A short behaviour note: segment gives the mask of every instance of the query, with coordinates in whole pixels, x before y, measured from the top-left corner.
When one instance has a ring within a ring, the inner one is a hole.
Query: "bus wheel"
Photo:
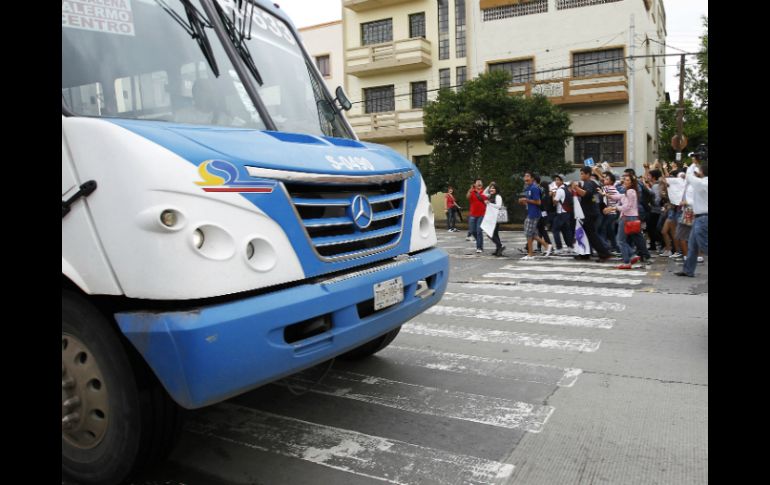
[[[338,357],[344,360],[359,360],[370,356],[378,352],[388,346],[397,336],[401,328],[401,325],[393,330],[362,345]]]
[[[147,454],[161,449],[168,451],[170,446],[158,445],[158,435],[172,426],[174,433],[165,433],[167,438],[179,430],[174,411],[176,406],[162,389],[140,389],[136,373],[118,333],[105,316],[83,297],[73,292],[62,290],[62,473],[80,483],[97,484],[116,484],[126,480],[130,474],[152,458]],[[160,413],[171,421],[160,426],[152,416]],[[156,397],[158,390],[163,393],[162,402],[144,395],[149,392]],[[158,426],[159,430],[153,430],[151,426]]]

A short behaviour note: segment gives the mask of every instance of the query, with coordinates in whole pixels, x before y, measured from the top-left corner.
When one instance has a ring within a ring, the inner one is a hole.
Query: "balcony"
[[[387,6],[395,5],[400,3],[404,3],[412,0],[343,0],[343,6],[357,12],[361,12]]]
[[[554,104],[568,106],[599,104],[627,103],[629,99],[627,77],[624,73],[608,76],[600,76],[588,78],[570,78],[543,80],[527,83],[514,85],[509,88],[510,93],[527,95],[538,94],[543,94]]]
[[[364,114],[347,116],[348,120],[361,140],[379,143],[398,140],[422,138],[424,133],[423,114],[422,108],[396,111]]]
[[[408,39],[348,49],[346,55],[346,72],[357,77],[363,77],[375,75],[385,72],[393,72],[430,67],[432,63],[431,58],[431,43],[423,38]]]

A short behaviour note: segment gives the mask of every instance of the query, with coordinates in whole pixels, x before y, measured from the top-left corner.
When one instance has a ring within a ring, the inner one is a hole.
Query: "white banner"
[[[579,218],[576,222],[574,251],[580,255],[591,255],[591,250],[590,245],[586,234],[580,219]]]
[[[675,177],[671,178],[665,178],[668,185],[668,195],[670,202],[678,206],[682,199],[683,192],[686,184],[684,179]],[[686,200],[687,204],[692,205],[693,203],[693,186],[687,186]]]
[[[497,221],[498,209],[491,205],[487,205],[485,214],[482,221],[481,225],[481,229],[491,238],[494,232]]]

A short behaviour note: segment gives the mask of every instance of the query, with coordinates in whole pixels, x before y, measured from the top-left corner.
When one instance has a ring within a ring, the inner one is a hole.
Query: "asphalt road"
[[[612,265],[553,257],[521,262],[522,232],[502,232],[507,257],[493,258],[488,240],[485,254],[477,255],[463,233],[439,233],[440,244],[451,254],[451,279],[445,298],[428,312],[407,323],[390,347],[364,362],[334,362],[333,366],[312,369],[289,382],[271,385],[215,406],[190,413],[181,441],[168,462],[133,481],[135,485],[262,484],[455,484],[478,483],[544,484],[701,484],[708,483],[708,263],[698,265],[696,278],[676,277],[681,264],[657,257],[651,266],[621,272]]]

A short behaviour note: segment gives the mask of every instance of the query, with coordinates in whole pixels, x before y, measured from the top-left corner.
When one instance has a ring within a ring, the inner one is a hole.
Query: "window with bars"
[[[419,37],[426,38],[426,33],[425,12],[420,13],[412,14],[409,15],[409,26],[410,38],[415,38]]]
[[[595,135],[574,136],[574,163],[582,166],[582,162],[588,158],[593,158],[596,163],[607,161],[610,163],[625,163],[624,134]]]
[[[439,69],[439,89],[449,88],[451,86],[450,71],[448,67],[443,69]]]
[[[465,0],[455,0],[455,11],[456,33],[456,37],[455,41],[456,47],[456,58],[466,58],[466,25],[465,4]]]
[[[524,83],[534,81],[534,76],[533,59],[524,59],[524,60],[495,63],[489,65],[489,71],[491,72],[499,70],[509,72],[512,77],[512,83]]]
[[[361,24],[361,38],[362,45],[378,44],[379,43],[391,42],[393,38],[392,19],[386,19],[364,23]]]
[[[323,56],[316,56],[315,58],[316,64],[321,74],[325,77],[331,77],[330,68],[330,56],[328,55]]]
[[[427,81],[422,81],[418,82],[411,82],[411,105],[412,109],[420,109],[424,107],[427,102]]]
[[[590,6],[617,2],[623,0],[556,0],[556,4],[557,10],[560,10],[574,8]]]
[[[584,77],[604,74],[621,73],[625,73],[625,65],[623,57],[623,48],[583,52],[573,54],[573,77]]]
[[[438,16],[439,58],[440,60],[449,59],[449,29],[448,6],[448,0],[438,0]]]
[[[528,2],[482,9],[482,21],[489,21],[540,13],[544,13],[548,11],[548,0],[535,0]]]
[[[388,85],[386,86],[380,86],[364,89],[365,113],[371,113],[395,111],[394,85]]]
[[[464,84],[466,80],[466,66],[458,66],[456,69],[456,84],[459,90]]]

